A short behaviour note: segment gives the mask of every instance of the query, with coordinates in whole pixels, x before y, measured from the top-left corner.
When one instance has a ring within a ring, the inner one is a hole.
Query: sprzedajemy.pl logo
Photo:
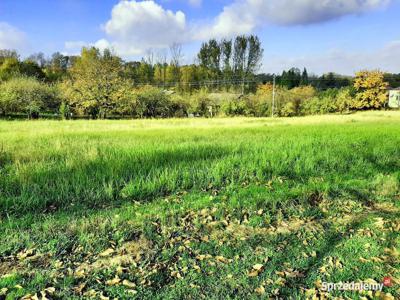
[[[371,282],[342,282],[336,283],[326,282],[322,282],[322,290],[330,292],[333,291],[382,291],[384,286],[386,287],[390,287],[393,285],[391,277],[385,277],[382,282],[383,283]]]

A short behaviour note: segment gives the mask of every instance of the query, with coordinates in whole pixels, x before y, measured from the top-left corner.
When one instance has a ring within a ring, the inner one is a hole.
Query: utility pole
[[[275,100],[275,94],[276,80],[275,73],[273,76],[273,87],[272,102],[272,119],[274,116]]]

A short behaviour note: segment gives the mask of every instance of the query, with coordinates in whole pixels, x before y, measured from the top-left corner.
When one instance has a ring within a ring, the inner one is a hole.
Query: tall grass
[[[225,299],[291,298],[300,299],[325,297],[319,282],[381,281],[383,277],[398,278],[400,167],[400,112],[373,112],[342,116],[311,117],[288,119],[211,119],[112,121],[34,121],[0,122],[0,298],[19,299],[27,295],[40,295],[54,286],[53,299],[86,299],[91,294],[112,299],[198,299],[202,298]],[[384,288],[383,294],[372,294],[375,298],[397,299],[399,295],[397,286]],[[359,300],[363,293],[335,291],[328,296]],[[260,263],[262,267],[257,276],[250,275]],[[125,280],[136,284],[135,289],[124,285]],[[113,254],[103,258],[104,250]],[[109,281],[124,280],[115,285]]]
[[[274,177],[284,177],[289,189],[304,186],[308,189],[321,189],[328,193],[351,193],[355,186],[367,189],[378,174],[400,174],[400,143],[399,128],[400,114],[380,112],[345,116],[317,117],[272,120],[266,119],[222,119],[208,120],[200,119],[178,120],[118,121],[74,121],[0,122],[0,215],[17,215],[55,210],[73,210],[117,205],[127,201],[144,202],[182,190],[201,190],[210,186],[232,188],[245,182],[264,183]]]

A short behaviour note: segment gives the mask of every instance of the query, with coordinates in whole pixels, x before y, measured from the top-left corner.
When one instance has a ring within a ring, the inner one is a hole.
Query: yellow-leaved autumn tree
[[[83,48],[80,56],[76,60],[70,70],[70,78],[64,81],[60,86],[64,96],[69,104],[75,111],[90,115],[94,118],[105,118],[107,114],[117,108],[119,103],[132,95],[132,83],[123,76],[123,67],[121,59],[107,49],[102,52],[95,48]]]
[[[355,79],[354,86],[357,92],[355,101],[354,101],[353,105],[355,109],[378,109],[384,107],[387,101],[387,91],[388,83],[384,81],[384,73],[375,69],[374,71],[361,71],[357,73]]]

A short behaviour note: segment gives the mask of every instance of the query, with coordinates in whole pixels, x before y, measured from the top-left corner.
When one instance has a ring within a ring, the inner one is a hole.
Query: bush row
[[[273,115],[287,117],[305,115],[332,113],[343,113],[359,108],[356,91],[351,87],[318,91],[311,86],[297,87],[289,90],[281,87],[276,90],[274,104],[272,86],[268,84],[259,86],[256,92],[248,95],[242,95],[227,91],[212,93],[204,89],[191,94],[176,93],[149,86],[138,88],[128,88],[123,96],[117,101],[108,107],[107,114],[102,117],[115,118],[160,118],[197,116],[202,117],[225,116],[246,116],[263,117]],[[79,105],[68,99],[68,94],[62,84],[54,85],[46,84],[33,78],[22,77],[9,80],[0,84],[0,115],[24,114],[29,118],[34,118],[48,114],[56,115],[60,118],[72,118],[88,116],[96,117],[101,116],[97,110],[94,114],[90,105],[85,106]]]

